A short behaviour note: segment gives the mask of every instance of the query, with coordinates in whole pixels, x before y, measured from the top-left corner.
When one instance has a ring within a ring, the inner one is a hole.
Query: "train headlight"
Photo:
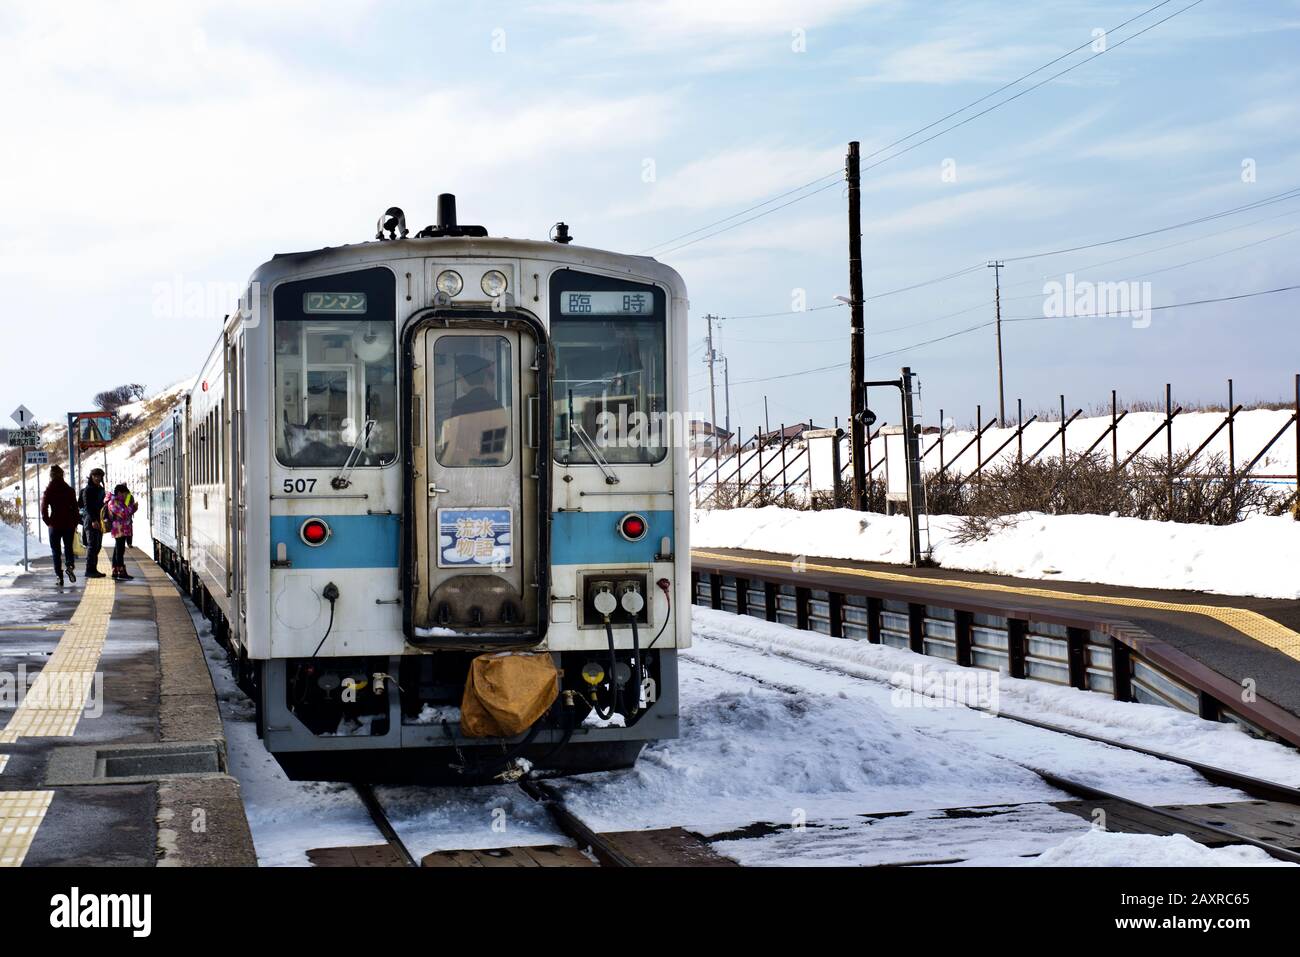
[[[495,298],[501,295],[507,290],[508,280],[504,273],[498,270],[489,270],[483,274],[481,281],[481,287],[484,293],[491,298]]]
[[[463,281],[461,276],[455,270],[445,270],[440,272],[436,279],[436,286],[438,290],[450,297],[453,297],[460,293],[463,288]]]
[[[332,535],[332,531],[329,525],[324,520],[317,518],[310,518],[303,523],[300,529],[300,538],[306,546],[317,547],[324,545]]]
[[[648,532],[648,523],[642,515],[634,513],[629,513],[621,518],[618,523],[618,531],[623,538],[631,542],[637,542],[645,538]]]

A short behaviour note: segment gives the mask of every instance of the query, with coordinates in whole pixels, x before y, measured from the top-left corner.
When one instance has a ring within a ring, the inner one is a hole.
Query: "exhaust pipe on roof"
[[[488,233],[485,227],[478,225],[470,225],[462,226],[458,224],[455,194],[444,193],[437,195],[437,224],[428,226],[418,232],[415,238],[468,237],[486,237]]]

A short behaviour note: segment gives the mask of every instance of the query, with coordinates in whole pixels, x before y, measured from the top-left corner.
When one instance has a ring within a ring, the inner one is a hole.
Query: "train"
[[[384,211],[372,240],[275,256],[257,268],[188,392],[149,434],[149,499],[154,558],[194,600],[225,649],[241,689],[251,699],[259,738],[292,780],[480,782],[543,772],[575,773],[632,767],[647,743],[678,736],[678,652],[690,645],[687,465],[687,292],[679,273],[651,258],[578,246],[563,222],[546,241],[491,237],[485,227],[458,223],[455,196],[440,194],[435,222],[412,235],[398,206]]]

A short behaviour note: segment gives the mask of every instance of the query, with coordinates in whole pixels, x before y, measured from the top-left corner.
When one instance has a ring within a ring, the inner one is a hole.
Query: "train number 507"
[[[317,479],[285,479],[283,482],[283,491],[287,494],[301,494],[313,492],[317,483]]]

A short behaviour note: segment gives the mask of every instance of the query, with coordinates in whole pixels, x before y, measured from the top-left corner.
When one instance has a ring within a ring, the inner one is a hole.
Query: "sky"
[[[434,220],[436,193],[457,193],[461,221],[485,224],[493,235],[543,239],[563,219],[580,244],[656,256],[682,273],[691,295],[691,408],[708,413],[704,315],[719,315],[714,346],[726,358],[733,429],[807,420],[827,426],[848,407],[848,264],[844,154],[849,140],[861,141],[867,378],[892,378],[906,364],[919,375],[923,419],[967,424],[998,405],[992,268],[1001,261],[1005,395],[1009,408],[1083,407],[1162,396],[1167,381],[1180,402],[1223,401],[1231,377],[1239,400],[1291,398],[1300,364],[1300,290],[1195,306],[1163,307],[1300,285],[1300,197],[1272,200],[1300,186],[1300,1],[1215,0],[1123,3],[928,3],[897,0],[646,0],[435,3],[330,0],[121,2],[11,0],[0,7],[0,280],[6,285],[0,403],[25,404],[46,422],[88,405],[95,391],[132,380],[156,391],[198,371],[249,273],[275,253],[369,240],[382,210],[401,205],[414,227]],[[1131,280],[1138,315],[1091,317],[1086,293]],[[871,402],[881,421],[897,420],[897,397],[876,389]],[[1166,228],[1267,200],[1265,205],[1171,230]],[[1081,49],[1020,83],[998,90],[1076,48]],[[726,406],[718,363],[719,420]]]

